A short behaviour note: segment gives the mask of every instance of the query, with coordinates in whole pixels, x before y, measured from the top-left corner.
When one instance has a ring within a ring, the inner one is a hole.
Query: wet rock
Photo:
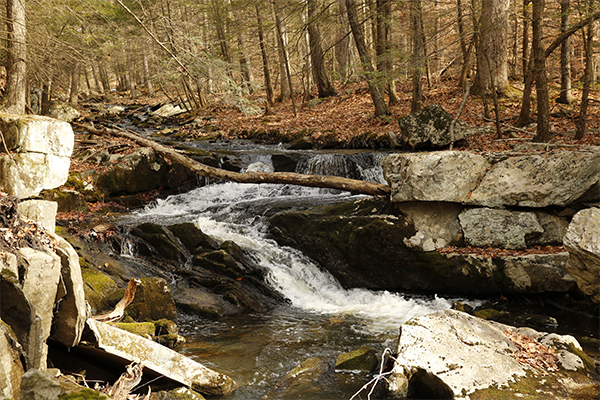
[[[63,238],[53,233],[47,233],[52,237],[56,244],[55,249],[61,260],[61,281],[65,288],[65,295],[60,298],[57,304],[53,322],[52,333],[52,337],[67,347],[71,347],[78,344],[85,326],[85,322],[89,317],[90,312],[86,303],[84,287],[78,255],[70,244]]]
[[[211,237],[205,234],[193,223],[182,223],[169,226],[168,229],[181,241],[191,254],[195,254],[207,252],[218,249],[219,245],[217,241]]]
[[[186,252],[184,248],[176,238],[171,230],[162,226],[150,223],[146,223],[137,226],[131,230],[131,234],[141,238],[152,245],[158,254],[165,258],[179,262],[185,261],[185,256]],[[192,238],[185,240],[194,240]]]
[[[438,149],[448,145],[453,142],[463,139],[476,133],[477,129],[468,125],[462,121],[458,120],[454,123],[453,134],[451,138],[450,129],[454,117],[437,104],[431,104],[417,112],[398,119],[401,135],[400,141],[403,147],[415,149]]]
[[[30,248],[21,248],[17,250],[17,255],[19,262],[19,268],[23,270],[23,282],[22,287],[23,293],[32,305],[35,315],[41,319],[41,330],[42,352],[31,360],[33,368],[44,370],[46,366],[47,349],[46,340],[50,335],[51,327],[53,316],[54,302],[56,297],[58,285],[61,275],[61,261],[60,257],[53,253],[34,250]],[[32,353],[27,355],[31,357]]]
[[[374,350],[370,349],[368,346],[364,346],[359,349],[348,353],[343,353],[338,356],[335,365],[336,370],[365,371],[372,371],[378,366],[378,358]]]
[[[583,388],[592,388],[597,385],[597,376],[583,365],[570,360],[564,364],[553,359],[552,352],[570,347],[581,348],[572,337],[538,332],[528,328],[517,328],[477,318],[455,310],[445,310],[409,320],[403,325],[395,364],[391,375],[387,377],[391,397],[396,398],[496,398],[516,398],[526,396],[532,399],[569,399],[574,391]],[[518,339],[535,344],[548,355],[544,360],[539,352],[536,357],[519,353]],[[540,367],[534,367],[528,363],[516,361],[517,354],[521,354],[520,359],[529,361]],[[565,370],[564,366],[579,365],[576,372]],[[555,350],[548,350],[541,345],[550,345]],[[576,350],[572,355],[578,357]],[[564,360],[572,358],[565,355]],[[519,335],[526,335],[525,340]]]
[[[236,279],[241,277],[247,273],[247,269],[232,256],[224,250],[217,250],[209,253],[197,254],[192,261],[193,265],[209,270],[220,275],[224,275],[228,277]]]
[[[141,321],[158,320],[164,318],[172,320],[176,320],[177,314],[171,289],[165,279],[157,277],[151,278],[141,278],[142,284],[137,288],[134,299],[130,305],[126,308],[126,314],[131,316],[134,320]]]
[[[462,203],[467,201],[470,192],[477,187],[477,183],[481,180],[490,164],[483,156],[467,152],[457,151],[445,151],[443,152],[419,153],[394,153],[385,157],[382,163],[384,176],[392,190],[391,198],[394,202],[417,201],[434,201]]]
[[[473,191],[468,203],[496,208],[508,206],[533,207],[564,206],[574,203],[585,194],[588,190],[600,180],[600,150],[579,152],[561,151],[553,152],[546,154],[527,154],[508,158],[493,165],[490,171],[486,173],[481,182]]]
[[[433,251],[437,249],[449,246],[459,246],[463,244],[463,232],[459,223],[458,217],[459,213],[463,210],[462,206],[452,203],[430,202],[406,202],[398,204],[397,209],[406,215],[417,231],[413,237],[403,239],[406,246],[420,249],[424,251]]]
[[[314,387],[315,383],[329,371],[329,367],[325,361],[317,357],[313,357],[306,360],[289,372],[271,389],[262,397],[265,399],[277,398],[284,396],[296,395],[300,398],[302,393],[307,391],[316,390]]]
[[[0,319],[0,364],[3,368],[0,368],[0,398],[6,397],[8,398],[19,399],[20,395],[20,391],[21,377],[24,372],[24,366],[22,361],[23,355],[22,349],[15,334],[9,325]]]
[[[212,370],[172,350],[152,341],[103,323],[97,322],[89,319],[88,324],[96,339],[97,347],[108,353],[125,359],[129,361],[143,361],[144,367],[153,371],[203,394],[212,395],[226,395],[232,393],[237,387],[237,383],[230,377]]]
[[[205,288],[201,287],[187,287],[180,284],[174,294],[175,301],[177,306],[187,313],[208,316],[219,316],[237,313],[238,308],[226,300],[221,296],[212,292]]]
[[[151,394],[150,400],[205,400],[205,397],[199,393],[192,390],[188,388],[183,387],[181,388],[174,389],[167,391],[162,391]]]
[[[177,334],[165,334],[167,335],[162,335],[156,336],[154,340],[158,343],[169,348],[174,348],[182,344],[186,343],[186,339],[182,336]]]
[[[531,212],[521,212],[483,208],[475,208],[464,211],[458,216],[465,238],[465,242],[469,245],[477,247],[484,247],[515,249],[524,249],[527,247],[526,238],[533,233],[540,233],[545,232],[538,221],[535,213]]]
[[[155,331],[154,335],[177,334],[178,330],[177,324],[173,321],[168,319],[159,319],[161,320],[152,321],[155,326]]]
[[[598,282],[600,271],[600,208],[590,208],[578,212],[573,218],[564,239],[564,244],[569,252],[569,259],[565,268],[572,274],[581,290],[596,302],[600,302],[600,289]]]

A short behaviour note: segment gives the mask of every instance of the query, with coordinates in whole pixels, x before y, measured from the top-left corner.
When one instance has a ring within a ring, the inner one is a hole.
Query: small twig
[[[349,400],[352,400],[358,396],[363,390],[367,389],[369,385],[373,384],[367,396],[368,399],[370,400],[372,394],[380,379],[386,379],[385,376],[389,375],[393,372],[391,371],[383,373],[383,370],[385,366],[386,360],[385,356],[388,352],[391,358],[395,360],[391,355],[392,353],[390,349],[386,348],[383,352],[381,358],[381,362],[380,366],[379,373],[375,375],[372,379],[360,388]]]

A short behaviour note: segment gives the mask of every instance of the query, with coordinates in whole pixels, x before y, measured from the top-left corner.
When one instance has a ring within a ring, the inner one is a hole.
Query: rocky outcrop
[[[65,183],[68,177],[71,156],[74,144],[74,135],[70,124],[50,118],[39,116],[18,116],[6,114],[0,114],[0,129],[3,133],[6,146],[11,153],[0,156],[0,181],[8,194],[21,198],[26,198],[36,196],[44,189],[53,189]]]
[[[467,152],[398,153],[388,155],[383,161],[384,175],[392,189],[392,202],[413,201],[449,201],[458,203],[496,208],[502,208],[512,206],[538,208],[553,206],[568,206],[584,199],[588,202],[600,202],[600,192],[593,193],[589,190],[597,185],[600,179],[600,149],[595,148],[579,151],[556,151],[545,154],[539,153],[507,153],[480,155]]]
[[[600,208],[589,208],[579,212],[574,216],[570,225],[564,238],[564,244],[570,254],[569,259],[565,268],[572,274],[581,290],[588,295],[596,302],[600,302]]]
[[[3,366],[0,369],[0,398],[11,398],[16,399],[20,398],[20,391],[21,377],[24,372],[24,366],[21,360],[23,356],[22,349],[15,334],[9,325],[0,320],[0,366]]]
[[[143,362],[144,367],[169,379],[189,387],[203,394],[214,395],[227,395],[233,392],[237,387],[237,383],[230,377],[210,369],[174,351],[147,339],[104,323],[89,319],[88,324],[93,333],[96,346],[109,354],[120,357],[131,362]]]
[[[465,138],[476,133],[477,129],[468,125],[462,121],[458,120],[454,121],[454,117],[437,104],[431,104],[417,112],[398,119],[401,134],[400,141],[402,146],[406,148],[417,149],[438,149],[446,146],[454,142]]]
[[[447,207],[448,203],[422,203],[419,207],[412,203],[403,203],[396,207],[386,200],[364,199],[343,205],[317,207],[308,211],[290,211],[278,213],[269,219],[270,230],[273,237],[281,244],[297,248],[316,261],[335,276],[346,287],[363,287],[380,290],[409,291],[471,295],[489,295],[493,293],[523,293],[568,292],[575,287],[574,279],[563,269],[569,255],[565,252],[544,254],[488,256],[473,254],[448,253],[436,251],[436,247],[443,243],[448,245],[463,246],[458,217],[462,206]],[[436,217],[447,221],[437,221],[430,228],[424,227],[424,221],[436,221]],[[440,237],[436,235],[435,226],[440,227]]]
[[[539,332],[529,328],[517,328],[480,319],[459,311],[445,310],[407,321],[402,327],[397,356],[391,375],[387,379],[391,398],[406,398],[408,394],[414,398],[517,398],[525,396],[531,399],[569,399],[576,392],[586,388],[597,394],[597,376],[589,359],[573,337]]]

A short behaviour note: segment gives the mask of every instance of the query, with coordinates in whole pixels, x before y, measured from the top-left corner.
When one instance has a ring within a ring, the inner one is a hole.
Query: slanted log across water
[[[390,187],[382,184],[334,176],[320,175],[308,175],[295,173],[277,172],[270,173],[252,172],[239,173],[212,167],[198,162],[178,152],[174,149],[126,130],[109,128],[97,129],[85,124],[73,124],[86,130],[91,133],[100,135],[107,134],[130,139],[143,146],[151,148],[164,157],[178,163],[196,173],[204,177],[224,179],[241,183],[267,183],[286,184],[335,189],[373,196],[390,196]]]

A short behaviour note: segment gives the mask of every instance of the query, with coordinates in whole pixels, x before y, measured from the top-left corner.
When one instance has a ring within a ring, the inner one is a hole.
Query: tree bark
[[[272,0],[272,4],[275,15],[276,25],[276,31],[279,59],[279,67],[281,79],[280,80],[280,95],[278,100],[282,102],[289,100],[292,96],[292,92],[291,79],[288,79],[288,71],[290,71],[289,60],[287,49],[287,30],[284,18],[283,17],[283,13],[281,1]]]
[[[423,95],[422,83],[422,79],[425,67],[425,59],[426,55],[423,28],[422,13],[421,0],[410,0],[410,7],[411,34],[413,39],[412,58],[412,89],[411,112],[412,113],[418,112],[421,108],[421,104]]]
[[[143,61],[144,75],[144,79],[147,91],[148,91],[148,96],[152,97],[154,94],[154,90],[150,77],[150,72],[148,60],[148,56],[146,48],[146,46],[143,46],[142,51]]]
[[[522,48],[522,70],[524,81],[528,72],[529,64],[529,37],[530,15],[529,5],[532,0],[523,0],[523,25]]]
[[[510,6],[510,0],[482,0],[481,16],[479,26],[480,45],[476,47],[477,53],[477,72],[473,92],[487,95],[491,94],[490,82],[492,73],[496,84],[494,88],[499,95],[505,95],[509,92],[508,71],[508,53],[507,49],[508,37],[508,13]]]
[[[543,13],[545,5],[545,0],[533,0],[532,23],[533,36],[532,41],[534,62],[533,66],[534,76],[536,84],[537,110],[537,131],[533,141],[540,142],[548,142],[550,139],[549,120],[550,116],[549,107],[549,98],[546,68],[546,57],[543,45],[543,29],[542,25],[543,19]]]
[[[6,101],[5,105],[8,111],[17,114],[24,114],[25,110],[27,94],[27,85],[26,64],[27,58],[26,35],[25,0],[7,0],[6,4],[7,16],[6,20],[7,28],[6,69],[7,77],[5,97]]]
[[[390,34],[392,7],[391,0],[377,0],[377,41],[376,46],[377,66],[377,70],[383,73],[385,81],[385,87],[388,94],[389,102],[390,107],[398,103],[398,97],[396,92],[395,83],[393,76],[393,69],[390,39]]]
[[[271,108],[274,103],[274,98],[273,89],[269,67],[268,54],[266,48],[265,42],[263,25],[260,7],[258,4],[255,4],[255,8],[257,20],[257,24],[259,40],[259,46],[261,51],[263,71],[264,82],[267,99],[266,108],[265,114],[271,114]]]
[[[78,103],[79,92],[80,84],[80,68],[81,64],[77,61],[74,61],[72,65],[71,76],[71,85],[69,95],[69,102],[75,105],[79,104]]]
[[[589,96],[591,84],[593,77],[593,39],[594,35],[593,22],[589,22],[587,29],[587,33],[585,43],[585,70],[583,80],[584,83],[583,88],[582,95],[579,118],[576,131],[575,140],[582,140],[585,133],[587,118],[587,114],[589,102]]]
[[[240,13],[236,8],[235,14],[236,22],[240,26],[237,37],[238,45],[239,60],[243,85],[248,92],[249,93],[253,93],[253,88],[252,83],[254,80],[250,58],[247,56],[248,52],[246,42],[246,31],[242,28],[243,24],[243,18]]]
[[[337,64],[337,71],[344,82],[349,77],[350,58],[350,37],[348,33],[350,30],[348,25],[346,5],[345,0],[337,0],[338,12],[338,21],[339,29],[337,33],[337,38],[335,48],[335,52]]]
[[[333,176],[317,175],[308,175],[293,173],[275,172],[271,173],[251,172],[239,173],[212,167],[200,163],[168,147],[131,132],[119,129],[111,129],[105,128],[100,130],[84,124],[73,124],[80,127],[91,133],[99,135],[109,134],[115,136],[131,139],[142,146],[151,148],[161,155],[204,177],[223,179],[241,183],[264,183],[287,184],[335,189],[373,196],[389,196],[391,191],[389,186],[377,183]]]
[[[308,24],[307,28],[309,33],[310,48],[310,52],[312,64],[312,70],[314,81],[317,87],[319,98],[322,98],[336,95],[336,91],[331,83],[326,70],[321,42],[321,34],[317,24],[318,16],[318,7],[317,0],[307,0],[308,10]]]
[[[346,0],[346,6],[349,22],[355,41],[358,53],[365,72],[370,93],[375,109],[375,116],[389,115],[390,111],[385,102],[383,94],[381,89],[377,82],[375,75],[373,66],[369,57],[363,33],[360,25],[358,19],[357,9],[355,0]]]
[[[560,65],[561,77],[561,90],[557,102],[565,104],[570,104],[573,100],[571,89],[572,82],[571,79],[571,39],[567,38],[561,45]],[[561,0],[561,33],[567,32],[570,22],[570,0]]]

